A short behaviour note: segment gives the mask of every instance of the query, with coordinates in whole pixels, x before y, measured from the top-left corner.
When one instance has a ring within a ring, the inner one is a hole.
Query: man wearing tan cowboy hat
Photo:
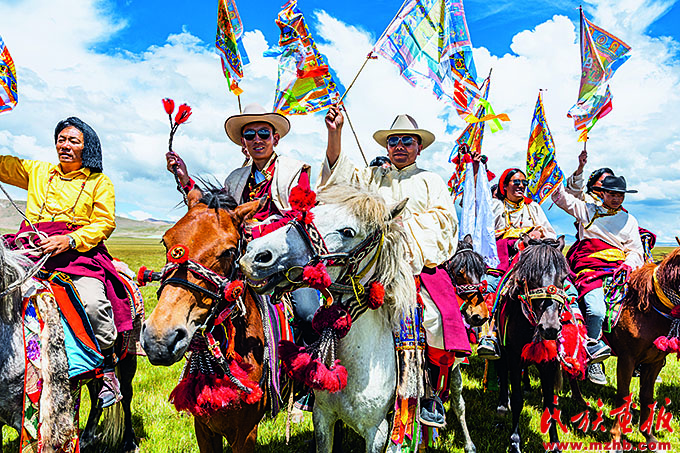
[[[600,339],[602,324],[606,314],[605,297],[615,295],[612,290],[623,287],[630,277],[630,273],[643,265],[643,250],[637,220],[622,207],[626,193],[636,193],[636,190],[627,190],[624,176],[615,177],[610,175],[602,180],[598,193],[602,200],[601,204],[586,202],[568,193],[561,183],[551,197],[554,203],[577,220],[579,241],[570,248],[567,257],[571,269],[576,275],[575,284],[578,290],[580,299],[585,307],[585,322],[589,339],[587,347],[591,362],[587,371],[588,379],[598,384],[606,385],[606,378],[602,370],[601,364],[611,353],[610,348]],[[605,287],[610,288],[605,295]]]
[[[420,153],[434,142],[435,138],[431,132],[419,128],[415,120],[409,115],[398,115],[388,130],[380,130],[374,133],[373,138],[386,148],[392,167],[377,167],[357,168],[341,150],[341,132],[344,121],[343,116],[337,107],[331,107],[325,119],[328,132],[328,145],[318,185],[355,184],[374,190],[389,203],[396,203],[408,199],[402,218],[411,251],[411,263],[414,274],[418,275],[422,284],[420,293],[424,303],[423,326],[426,332],[428,367],[434,394],[446,390],[446,381],[452,365],[470,352],[470,347],[451,280],[442,264],[452,257],[457,248],[458,224],[455,208],[444,181],[439,175],[418,168],[415,162]],[[424,402],[420,421],[432,426],[445,426],[445,416],[440,399],[436,396]]]
[[[268,112],[258,104],[250,104],[244,108],[243,113],[229,117],[225,122],[225,130],[230,140],[240,147],[243,153],[250,158],[246,165],[231,172],[223,183],[226,190],[238,204],[262,198],[266,200],[265,207],[254,216],[254,220],[263,221],[272,216],[280,215],[282,211],[290,209],[288,198],[291,189],[296,186],[303,172],[308,175],[310,167],[305,163],[284,155],[278,155],[274,149],[291,128],[287,118],[281,114]],[[293,309],[299,320],[298,325],[302,326],[302,332],[312,332],[311,321],[316,310],[319,306],[319,297],[315,290],[304,288],[294,292],[292,298]],[[183,191],[187,193],[192,190],[200,190],[194,186],[194,181],[190,178],[185,164],[178,154],[172,151],[166,154],[167,168],[172,173],[175,166]]]
[[[261,220],[290,208],[288,201],[289,190],[296,185],[302,172],[309,172],[309,165],[287,156],[278,156],[274,149],[291,128],[287,117],[277,113],[270,113],[257,104],[250,104],[244,108],[244,113],[229,117],[225,122],[225,130],[230,140],[240,147],[245,155],[251,157],[248,164],[231,172],[227,177],[224,184],[225,188],[238,204],[264,197],[267,201],[265,208],[254,217]],[[194,188],[194,182],[189,176],[185,163],[173,150],[166,154],[167,168],[171,173],[176,169],[183,190],[187,193]]]

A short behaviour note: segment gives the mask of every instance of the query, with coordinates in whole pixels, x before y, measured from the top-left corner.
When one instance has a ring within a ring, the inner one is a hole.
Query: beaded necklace
[[[86,177],[83,181],[79,192],[73,205],[69,208],[64,209],[60,211],[52,213],[53,212],[47,213],[52,215],[52,222],[59,215],[65,214],[71,211],[71,223],[75,225],[75,208],[84,190],[88,178]],[[38,216],[38,223],[42,219],[42,215],[46,208],[47,199],[49,194],[50,187],[54,178],[57,174],[57,171],[53,172],[48,181],[44,199]],[[74,179],[61,177],[60,175],[60,179],[64,181],[71,181]]]
[[[523,228],[523,214],[519,216],[519,226],[515,225],[511,222],[510,215],[521,211],[525,204],[523,199],[521,199],[516,203],[506,198],[505,197],[503,205],[504,209],[504,213],[507,225],[507,229],[514,228]],[[531,213],[527,208],[528,214],[531,220],[533,225],[536,225],[536,222]],[[510,211],[508,207],[512,208]]]

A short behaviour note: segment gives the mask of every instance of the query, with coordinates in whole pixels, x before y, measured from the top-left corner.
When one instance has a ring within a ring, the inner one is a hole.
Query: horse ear
[[[470,234],[466,234],[464,238],[463,237],[463,242],[465,242],[471,245],[473,245],[473,240]]]
[[[401,215],[404,210],[409,199],[408,197],[407,197],[391,208],[389,219],[389,220],[393,220],[400,215]]]
[[[194,188],[187,195],[187,204],[189,209],[193,208],[196,204],[198,204],[203,195],[203,194],[200,189]]]
[[[565,237],[566,236],[562,235],[557,238],[558,246],[557,248],[562,252],[565,246]]]
[[[257,200],[251,201],[240,205],[235,208],[233,212],[233,216],[234,224],[238,226],[242,225],[245,221],[249,220],[261,209],[266,205],[266,201],[265,197]]]
[[[677,235],[675,238],[677,243],[678,243],[679,247],[680,245],[680,239]]]

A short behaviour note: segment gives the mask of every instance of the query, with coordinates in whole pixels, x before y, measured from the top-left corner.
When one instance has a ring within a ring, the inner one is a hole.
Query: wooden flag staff
[[[345,112],[345,116],[347,119],[359,149],[366,166],[368,167],[369,163],[368,162],[361,146],[357,135],[351,121],[347,110],[345,106],[343,104],[342,108]]]

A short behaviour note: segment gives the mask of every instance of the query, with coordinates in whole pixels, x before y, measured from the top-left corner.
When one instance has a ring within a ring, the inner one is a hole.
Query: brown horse
[[[171,252],[182,245],[194,269],[187,266],[179,266],[163,278],[158,304],[145,323],[142,332],[142,345],[152,364],[167,366],[176,362],[183,357],[193,337],[205,325],[206,321],[224,309],[223,289],[204,275],[218,275],[225,283],[236,265],[243,222],[258,210],[258,201],[237,205],[218,190],[211,190],[201,198],[192,197],[188,200],[189,210],[163,237],[163,244]],[[222,437],[226,437],[234,452],[254,452],[257,435],[257,428],[266,410],[267,400],[266,383],[262,383],[264,395],[258,402],[222,410],[210,416],[195,416],[194,424],[198,445],[201,452],[222,452]],[[261,381],[263,374],[265,339],[260,311],[250,291],[246,289],[243,301],[245,309],[240,317],[231,317],[235,331],[232,339],[236,351],[250,367],[248,377],[256,383]],[[207,269],[215,274],[206,273],[200,269]]]
[[[474,251],[471,236],[467,234],[464,239],[459,242],[457,251],[447,264],[447,269],[458,294],[463,302],[460,308],[467,324],[473,327],[480,327],[489,319],[490,313],[484,298],[486,291],[486,284],[482,282],[486,272],[486,266],[482,256]]]
[[[632,273],[628,291],[623,301],[623,308],[617,325],[605,336],[613,350],[618,355],[617,368],[617,392],[615,404],[619,408],[624,402],[624,398],[630,394],[630,383],[635,367],[640,363],[640,423],[644,422],[650,414],[649,406],[654,400],[654,390],[656,379],[664,365],[667,353],[660,350],[653,344],[656,339],[668,335],[671,324],[670,309],[661,302],[660,296],[666,298],[663,293],[663,288],[670,288],[677,305],[677,289],[680,285],[680,248],[676,248],[658,266],[650,263],[644,265]],[[612,430],[615,440],[621,440],[621,431],[618,422]],[[643,433],[648,443],[657,441],[653,434]],[[661,293],[655,291],[654,277],[655,272]]]

